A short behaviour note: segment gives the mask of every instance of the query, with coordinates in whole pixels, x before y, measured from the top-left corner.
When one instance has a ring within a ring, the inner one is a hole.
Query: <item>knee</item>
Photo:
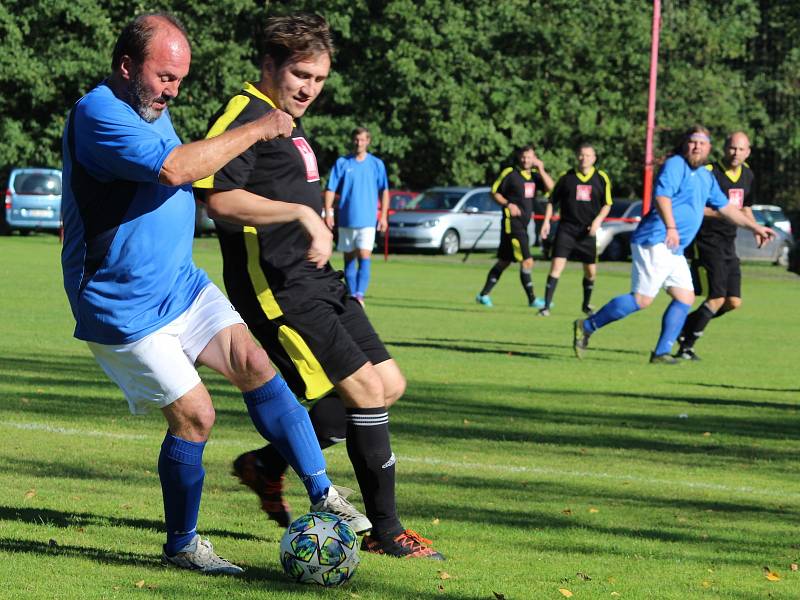
[[[213,426],[215,422],[215,410],[210,401],[194,409],[190,414],[186,415],[184,426],[178,435],[192,441],[206,441],[209,437]]]
[[[384,383],[384,400],[387,408],[393,405],[405,392],[407,386],[407,382],[405,378],[402,374],[397,374],[392,380]]]
[[[232,362],[231,382],[242,390],[248,390],[263,384],[273,378],[276,373],[272,365],[266,352],[254,343],[250,343],[237,354]]]
[[[525,271],[529,272],[533,269],[534,263],[534,259],[532,258],[528,258],[524,260],[523,260],[521,264],[521,267],[523,271]]]
[[[741,307],[742,303],[742,299],[737,297],[727,297],[725,304],[725,308],[730,311],[731,310],[735,310]]]
[[[643,296],[644,295],[635,294],[635,299],[636,303],[641,310],[645,309],[651,305],[654,299],[653,297]]]

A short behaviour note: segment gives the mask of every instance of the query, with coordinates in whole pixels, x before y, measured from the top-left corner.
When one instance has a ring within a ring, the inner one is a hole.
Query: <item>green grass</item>
[[[392,412],[393,447],[398,456],[398,505],[405,524],[434,539],[449,561],[442,564],[365,556],[353,582],[338,590],[299,587],[284,580],[276,555],[281,532],[261,516],[255,498],[228,474],[233,457],[259,443],[236,391],[215,373],[202,372],[217,406],[217,424],[204,458],[207,472],[200,527],[222,555],[249,567],[246,578],[209,578],[159,567],[162,514],[156,459],[165,424],[159,414],[132,418],[118,390],[102,374],[83,344],[71,338],[73,323],[61,285],[58,242],[53,236],[0,238],[0,295],[3,307],[0,353],[0,598],[389,598],[514,599],[563,598],[560,587],[582,598],[800,598],[800,574],[789,567],[800,560],[800,385],[797,380],[800,279],[772,266],[745,266],[743,309],[712,323],[697,349],[704,361],[675,367],[647,365],[666,300],[594,335],[588,357],[579,363],[572,355],[569,332],[579,306],[580,268],[570,264],[560,284],[552,317],[544,320],[525,306],[516,271],[509,270],[493,293],[493,310],[473,303],[493,258],[487,254],[452,258],[406,255],[375,263],[367,311],[408,378],[408,392]],[[599,305],[628,288],[629,264],[602,265],[593,303]],[[219,283],[222,272],[215,239],[203,239],[196,244],[196,260]],[[326,453],[335,481],[356,487],[345,450],[336,446]],[[290,502],[300,512],[306,503],[296,477],[290,485]],[[542,262],[533,271],[541,291],[546,271]],[[779,574],[780,581],[768,581],[764,566]]]

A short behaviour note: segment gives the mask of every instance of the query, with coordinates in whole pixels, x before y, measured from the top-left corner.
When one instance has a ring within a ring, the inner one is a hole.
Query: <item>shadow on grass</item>
[[[148,519],[125,517],[119,517],[83,512],[67,512],[43,508],[29,508],[10,506],[0,506],[0,521],[13,521],[37,525],[48,525],[63,528],[93,526],[125,528],[163,532],[165,528],[164,521]],[[264,538],[251,534],[221,529],[204,529],[201,534],[216,537],[224,537],[241,540],[264,542]]]
[[[770,392],[795,393],[800,393],[800,388],[783,388],[761,387],[754,387],[742,386],[727,384],[714,384],[697,382],[692,384],[693,385],[704,387],[728,389],[749,391]],[[799,404],[794,407],[796,408],[800,408],[800,404]]]

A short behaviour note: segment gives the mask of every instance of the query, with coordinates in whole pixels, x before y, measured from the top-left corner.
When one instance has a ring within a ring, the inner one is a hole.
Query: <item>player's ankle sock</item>
[[[520,272],[520,280],[526,295],[529,305],[535,301],[535,295],[534,288],[531,275],[531,270],[527,270],[521,267]]]
[[[673,300],[668,306],[663,315],[661,333],[654,351],[654,355],[658,356],[670,353],[674,343],[682,329],[691,306],[677,300]]]
[[[548,276],[546,285],[545,298],[545,309],[549,309],[551,305],[555,290],[560,279],[552,276]]]
[[[373,535],[380,537],[399,534],[404,530],[397,516],[395,500],[395,456],[391,450],[388,426],[388,413],[385,407],[377,408],[347,408],[347,450],[361,490],[366,514],[373,526]]]
[[[324,449],[338,443],[345,441],[347,434],[347,412],[341,400],[334,396],[327,396],[316,401],[309,412],[310,419],[321,448]]]
[[[194,442],[183,439],[167,432],[161,447],[158,463],[158,470],[161,483],[167,532],[167,540],[163,551],[169,556],[174,556],[195,537],[205,471],[202,465],[202,458],[205,442]]]
[[[331,484],[326,473],[326,466],[307,411],[299,404],[281,376],[277,374],[273,379],[253,390],[243,393],[248,412],[256,428],[262,436],[274,445],[296,472],[305,485],[312,504],[318,502],[326,493]]]
[[[614,298],[605,305],[596,313],[592,316],[584,320],[584,331],[589,334],[606,325],[620,319],[626,317],[639,309],[633,294],[625,294]]]
[[[593,290],[594,284],[594,280],[584,277],[582,281],[583,291],[583,302],[582,306],[587,308],[590,304],[591,297]]]
[[[365,296],[367,288],[368,287],[371,275],[371,258],[358,258],[358,268],[356,280],[356,295]]]
[[[727,308],[724,304],[717,312],[713,314],[713,318],[718,318],[726,314],[732,310],[733,309]]]
[[[489,294],[498,281],[502,274],[504,269],[501,269],[496,263],[490,270],[487,279],[483,288],[480,293],[480,295],[484,296]]]
[[[702,334],[704,330],[710,321],[716,315],[704,302],[695,311],[688,315],[682,330],[681,334],[685,341],[683,344],[686,347],[692,347],[696,341]]]
[[[354,295],[357,291],[357,278],[358,264],[357,259],[353,258],[351,259],[345,259],[344,274],[346,283],[349,290],[350,294]]]

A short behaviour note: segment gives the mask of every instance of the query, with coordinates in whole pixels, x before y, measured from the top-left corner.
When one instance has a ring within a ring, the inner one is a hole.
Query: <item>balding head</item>
[[[126,25],[117,39],[112,56],[112,71],[117,71],[121,64],[123,57],[127,56],[138,64],[142,63],[149,53],[154,37],[163,35],[167,35],[178,45],[181,39],[190,52],[190,46],[186,32],[181,23],[173,16],[166,13],[147,13],[136,17]]]
[[[727,137],[724,152],[723,162],[726,167],[730,169],[737,169],[746,161],[750,154],[751,147],[749,138],[743,131],[737,131],[732,133]]]

